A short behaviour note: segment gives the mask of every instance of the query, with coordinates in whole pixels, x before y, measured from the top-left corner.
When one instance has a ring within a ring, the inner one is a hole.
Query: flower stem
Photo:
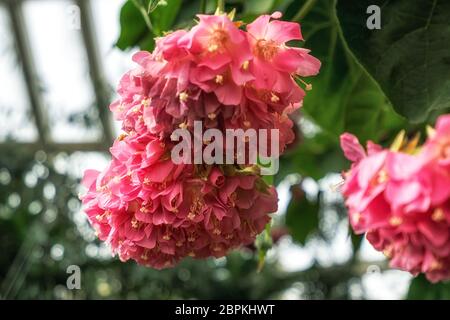
[[[314,6],[317,1],[318,0],[307,0],[300,9],[297,13],[293,18],[292,21],[298,21],[304,18]]]
[[[153,33],[153,28],[150,18],[146,9],[143,5],[136,0],[132,0],[133,3],[141,13],[147,26],[149,30],[149,31]]]

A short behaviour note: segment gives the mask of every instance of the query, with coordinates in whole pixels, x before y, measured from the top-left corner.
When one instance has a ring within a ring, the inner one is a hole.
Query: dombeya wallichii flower
[[[355,137],[347,133],[341,136],[341,144],[347,158],[353,162],[351,169],[344,174],[345,182],[342,190],[349,213],[350,222],[355,232],[359,234],[366,233],[368,241],[377,249],[385,253],[393,267],[408,271],[415,275],[422,273],[432,282],[450,279],[450,115],[444,115],[437,120],[436,129],[430,129],[428,138],[421,148],[417,148],[413,143],[407,144],[402,148],[385,149],[373,143],[368,143],[366,152]]]
[[[171,267],[186,256],[200,258],[224,256],[230,249],[252,243],[270,220],[269,214],[277,211],[277,195],[274,187],[268,186],[252,167],[233,165],[207,165],[175,164],[170,157],[173,144],[170,138],[175,129],[181,128],[193,131],[194,121],[201,121],[204,129],[215,128],[224,132],[228,129],[278,129],[280,133],[280,153],[294,138],[293,123],[288,115],[301,106],[306,92],[295,82],[300,81],[309,91],[310,86],[301,78],[317,74],[321,63],[305,49],[288,47],[287,42],[291,40],[303,40],[298,23],[278,21],[282,14],[263,15],[244,28],[225,14],[211,15],[198,15],[198,23],[190,30],[177,30],[157,39],[154,52],[138,52],[132,57],[138,66],[124,75],[118,87],[119,100],[113,103],[110,108],[117,120],[122,121],[122,133],[111,148],[112,160],[107,168],[101,172],[90,170],[86,171],[83,182],[88,191],[81,198],[89,220],[100,239],[107,242],[123,261],[133,259],[140,264],[156,268]]]
[[[226,129],[278,129],[283,133],[279,143],[281,152],[294,138],[291,120],[288,115],[301,106],[305,92],[294,79],[304,82],[301,78],[317,74],[320,67],[320,61],[310,55],[307,49],[288,47],[286,42],[290,40],[302,40],[300,26],[296,23],[270,19],[279,18],[281,14],[263,15],[247,26],[247,31],[240,28],[226,15],[221,15],[198,15],[198,24],[188,31],[178,30],[156,40],[156,48],[152,53],[140,52],[134,55],[133,60],[139,65],[123,77],[118,91],[121,98],[110,107],[117,119],[124,122],[124,131],[128,130],[128,122],[134,122],[136,118],[132,112],[146,105],[141,118],[146,130],[161,137],[169,137],[176,128],[193,129],[193,121],[203,121],[205,128],[217,128],[225,132]]]
[[[189,165],[175,165],[166,155],[169,145],[165,145],[156,137],[148,135],[137,139],[129,136],[116,140],[111,150],[113,159],[108,167],[102,172],[88,169],[82,183],[88,188],[88,192],[82,197],[85,211],[100,240],[107,241],[123,262],[132,258],[140,264],[157,268],[171,267],[181,259],[187,256],[199,258],[224,256],[230,249],[252,243],[270,220],[269,214],[277,211],[277,196],[274,188],[266,185],[258,175],[236,174],[227,176],[221,167],[215,166],[200,168]]]

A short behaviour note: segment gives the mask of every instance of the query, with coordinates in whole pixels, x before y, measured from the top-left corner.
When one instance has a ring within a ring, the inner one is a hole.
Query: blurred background
[[[264,270],[257,272],[257,253],[254,247],[243,248],[224,258],[197,261],[188,259],[174,269],[158,271],[138,266],[133,262],[122,263],[112,256],[108,247],[98,241],[81,209],[78,198],[80,177],[86,168],[103,169],[109,160],[108,149],[121,127],[111,119],[108,105],[115,97],[114,90],[122,74],[133,67],[131,56],[140,48],[152,50],[153,38],[164,31],[192,25],[196,13],[203,8],[209,13],[215,10],[215,1],[164,0],[150,15],[154,29],[150,31],[136,5],[139,1],[111,0],[0,0],[0,297],[10,299],[116,299],[230,298],[239,299],[402,299],[407,297],[412,277],[408,273],[388,269],[383,255],[377,252],[362,238],[350,234],[341,196],[334,186],[341,181],[340,172],[348,167],[338,148],[338,135],[346,130],[356,133],[364,140],[368,138],[383,142],[389,141],[406,123],[393,110],[376,85],[361,71],[340,40],[334,14],[334,1],[270,0],[231,0],[226,2],[227,9],[236,8],[240,19],[250,21],[259,14],[281,10],[285,20],[300,21],[307,46],[323,63],[321,75],[312,81],[314,87],[297,119],[297,139],[282,160],[280,173],[275,177],[281,203],[272,230],[274,245],[268,253]],[[69,290],[66,286],[68,265],[78,265],[81,270],[81,290]],[[427,283],[420,277],[414,287],[425,290]]]

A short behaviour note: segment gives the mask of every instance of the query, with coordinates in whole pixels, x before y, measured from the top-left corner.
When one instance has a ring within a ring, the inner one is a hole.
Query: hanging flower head
[[[224,132],[228,129],[278,129],[280,133],[280,151],[294,139],[293,126],[289,114],[301,106],[305,93],[293,79],[317,74],[321,62],[309,55],[308,50],[288,47],[286,42],[292,39],[301,40],[299,24],[270,20],[270,16],[260,17],[245,29],[225,14],[198,16],[198,23],[190,30],[177,30],[157,39],[154,52],[138,52],[132,57],[138,66],[124,75],[118,87],[119,99],[109,107],[117,119],[122,122],[122,133],[111,148],[112,160],[107,168],[101,172],[87,170],[83,182],[88,191],[82,198],[86,214],[101,240],[106,241],[123,261],[132,259],[143,265],[159,268],[171,267],[185,257],[203,258],[224,256],[231,249],[250,244],[270,220],[269,214],[277,211],[277,195],[274,187],[267,185],[255,169],[233,164],[211,165],[175,164],[170,157],[173,144],[170,138],[175,129],[181,128],[192,131],[194,121],[200,121],[205,128],[215,128]],[[282,14],[276,13],[271,17],[279,19]]]
[[[355,137],[347,133],[341,137],[341,144],[347,158],[353,162],[351,169],[344,174],[345,180],[343,191],[349,212],[350,223],[357,234],[366,233],[369,241],[376,249],[384,252],[387,257],[391,259],[391,266],[409,271],[413,274],[425,273],[426,277],[433,282],[450,279],[450,175],[448,147],[450,139],[450,115],[439,117],[435,130],[430,128],[430,136],[421,148],[417,148],[417,138],[406,144],[401,137],[389,150],[369,142],[366,153]]]

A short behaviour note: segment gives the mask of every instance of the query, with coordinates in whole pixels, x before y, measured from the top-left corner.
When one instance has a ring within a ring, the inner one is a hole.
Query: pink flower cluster
[[[238,175],[226,176],[219,167],[196,168],[192,165],[175,165],[166,155],[167,146],[154,136],[148,135],[136,137],[128,136],[116,141],[111,149],[113,159],[107,169],[101,173],[91,170],[86,171],[83,183],[89,190],[83,198],[85,211],[100,240],[107,241],[123,261],[134,259],[140,264],[157,268],[171,267],[184,257],[189,256],[199,258],[211,256],[222,257],[232,248],[253,242],[256,235],[261,232],[270,220],[268,214],[277,211],[277,198],[275,189],[266,185],[258,175]]]
[[[280,133],[280,152],[294,139],[293,124],[288,115],[301,106],[305,92],[297,83],[295,79],[309,87],[301,78],[317,74],[321,63],[308,53],[309,49],[290,47],[285,44],[291,40],[303,40],[298,23],[274,20],[270,18],[279,18],[282,14],[276,13],[271,16],[267,15],[261,16],[246,27],[247,31],[241,29],[226,15],[198,15],[199,21],[190,31],[178,30],[156,40],[156,47],[153,53],[139,52],[133,58],[138,67],[125,75],[119,88],[121,99],[112,105],[111,109],[118,120],[122,120],[126,130],[128,121],[135,119],[133,112],[145,105],[142,120],[149,132],[162,138],[170,136],[175,129],[182,128],[193,130],[193,121],[202,121],[204,128],[231,129],[278,129]]]
[[[83,182],[89,191],[82,197],[84,209],[100,240],[107,242],[123,261],[132,259],[143,265],[159,268],[172,266],[187,256],[199,258],[224,256],[230,249],[250,244],[270,220],[269,214],[277,211],[277,195],[274,187],[267,185],[254,168],[235,165],[208,165],[174,164],[170,158],[173,145],[170,136],[174,130],[180,128],[192,130],[194,121],[202,121],[204,128],[216,128],[221,130],[241,128],[268,129],[279,129],[282,149],[293,140],[292,122],[287,115],[300,106],[305,93],[294,80],[303,81],[298,77],[312,75],[318,72],[320,62],[308,54],[308,50],[286,46],[288,40],[302,40],[299,24],[274,20],[280,18],[280,13],[261,16],[243,30],[226,15],[198,15],[199,23],[189,31],[178,30],[156,40],[155,52],[139,52],[132,57],[139,67],[124,75],[117,90],[121,98],[110,106],[115,116],[122,124],[123,133],[111,147],[112,161],[103,172],[87,170]]]
[[[367,233],[367,239],[376,249],[384,252],[393,267],[408,271],[415,275],[422,273],[432,282],[450,279],[450,114],[439,117],[435,129],[431,129],[428,138],[422,147],[418,148],[411,142],[398,150],[384,149],[380,146],[369,142],[365,151],[354,136],[347,133],[341,136],[341,144],[347,158],[353,162],[351,169],[344,174],[345,180],[343,191],[349,211],[350,222],[356,234]]]

